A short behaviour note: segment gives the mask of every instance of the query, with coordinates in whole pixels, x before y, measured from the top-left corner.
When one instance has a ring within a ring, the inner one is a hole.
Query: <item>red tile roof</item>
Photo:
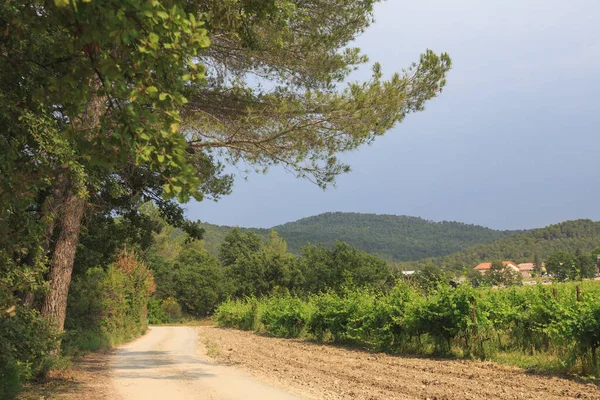
[[[487,270],[491,268],[491,262],[484,262],[486,263],[481,263],[474,268],[476,270]]]
[[[474,268],[476,270],[487,270],[491,268],[492,263],[490,262],[483,262],[485,263],[481,263]],[[514,263],[510,261],[503,261],[502,264],[505,267],[511,264],[516,267],[517,265]]]

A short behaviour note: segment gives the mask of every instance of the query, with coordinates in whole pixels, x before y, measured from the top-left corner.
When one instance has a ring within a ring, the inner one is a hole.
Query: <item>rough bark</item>
[[[48,320],[55,325],[59,332],[63,331],[66,314],[67,300],[69,288],[77,244],[83,215],[85,207],[85,200],[76,194],[71,193],[66,196],[61,213],[61,217],[59,223],[60,229],[60,233],[57,239],[54,251],[50,273],[50,290],[44,300],[42,308],[42,315]]]
[[[55,242],[49,278],[50,282],[50,290],[44,299],[41,312],[46,319],[55,325],[58,331],[62,332],[64,328],[68,295],[71,278],[83,215],[86,203],[86,199],[80,194],[82,187],[76,187],[71,177],[65,171],[64,180],[59,178],[58,183],[66,188],[62,194],[56,193],[53,210],[58,211],[58,216],[52,229],[60,228],[60,232]],[[91,96],[85,111],[73,120],[72,127],[82,136],[90,138],[97,133],[97,129],[106,106],[106,96],[97,94],[102,85],[100,79],[90,82]]]
[[[66,175],[68,171],[61,169],[56,176],[52,192],[49,196],[45,198],[42,204],[42,208],[39,217],[47,222],[46,232],[42,244],[42,250],[44,255],[48,255],[58,216],[58,206],[63,203],[63,198],[66,193],[67,185],[67,180]]]
[[[46,231],[44,237],[41,242],[42,254],[44,256],[48,256],[57,219],[58,219],[58,205],[63,204],[63,197],[66,192],[66,188],[67,180],[65,175],[67,171],[62,169],[57,172],[52,191],[43,199],[41,208],[39,214],[40,221],[46,223]],[[33,291],[29,291],[23,294],[22,301],[23,306],[28,309],[32,307],[35,301],[35,294]],[[34,262],[35,256],[28,260],[30,264]]]

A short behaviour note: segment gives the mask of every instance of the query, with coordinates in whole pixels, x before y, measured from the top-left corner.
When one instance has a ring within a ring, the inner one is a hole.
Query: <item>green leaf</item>
[[[159,40],[159,36],[153,32],[151,32],[148,37],[151,44],[155,45],[157,44]]]

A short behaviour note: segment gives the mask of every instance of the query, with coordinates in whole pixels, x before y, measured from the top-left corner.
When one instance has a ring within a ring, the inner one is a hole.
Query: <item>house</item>
[[[525,278],[530,278],[532,277],[532,273],[535,267],[536,266],[532,263],[521,263],[517,265],[524,279]]]
[[[483,274],[487,273],[490,269],[493,263],[489,262],[483,262],[485,263],[481,263],[474,268],[475,270],[479,271]],[[514,263],[510,261],[503,261],[502,263],[503,267],[508,268],[514,270],[512,271],[520,272],[519,267]]]

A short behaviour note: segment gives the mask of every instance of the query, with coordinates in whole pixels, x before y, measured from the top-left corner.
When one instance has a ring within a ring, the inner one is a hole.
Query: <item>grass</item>
[[[220,358],[222,354],[220,349],[217,343],[207,338],[204,341],[204,347],[205,345],[207,355],[211,358],[216,359]]]
[[[555,354],[547,352],[537,352],[533,354],[529,354],[516,350],[512,351],[505,351],[496,353],[490,360],[502,365],[515,366],[534,372],[544,372],[560,374],[564,374],[565,370],[565,366],[561,359],[561,357]]]

